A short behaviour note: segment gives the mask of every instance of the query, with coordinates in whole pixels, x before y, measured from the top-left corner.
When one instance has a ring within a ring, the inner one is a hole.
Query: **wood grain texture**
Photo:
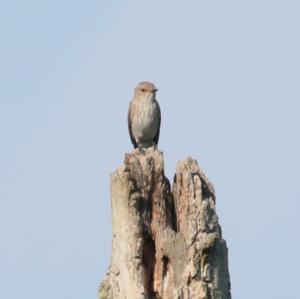
[[[215,209],[216,200],[213,186],[199,167],[197,161],[189,158],[183,161],[178,162],[172,189],[168,180],[164,174],[164,162],[162,153],[158,150],[151,147],[143,151],[135,150],[131,153],[126,155],[124,165],[114,172],[111,177],[111,195],[113,232],[111,265],[105,278],[99,287],[99,299],[231,299],[228,265],[228,255],[226,243],[222,238],[221,229]]]

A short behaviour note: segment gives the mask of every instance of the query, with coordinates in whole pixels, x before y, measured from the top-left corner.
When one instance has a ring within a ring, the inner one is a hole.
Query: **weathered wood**
[[[164,174],[164,163],[162,153],[155,148],[148,148],[143,151],[135,150],[131,153],[126,155],[124,165],[111,175],[111,194],[113,233],[111,265],[107,274],[99,289],[99,299],[231,299],[226,243],[222,238],[221,230],[215,210],[215,195],[213,186],[199,167],[196,160],[189,158],[184,161],[178,162],[172,190],[168,180]]]

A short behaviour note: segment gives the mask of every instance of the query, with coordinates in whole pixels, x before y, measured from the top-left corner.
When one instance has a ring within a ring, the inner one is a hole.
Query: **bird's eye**
[[[147,90],[145,88],[141,88],[141,91],[144,92]]]

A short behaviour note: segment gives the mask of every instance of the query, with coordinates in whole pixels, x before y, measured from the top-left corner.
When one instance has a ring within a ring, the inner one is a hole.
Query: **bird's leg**
[[[156,147],[156,143],[153,141],[149,141],[145,142],[141,142],[137,145],[142,148]]]
[[[145,146],[144,148],[143,144],[138,144],[138,149],[140,153],[145,154]]]

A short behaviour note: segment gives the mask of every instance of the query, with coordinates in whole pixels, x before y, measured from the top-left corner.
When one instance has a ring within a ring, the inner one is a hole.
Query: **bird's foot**
[[[139,143],[137,148],[140,153],[145,154],[146,154],[148,150],[155,150],[153,151],[157,150],[157,144],[153,142],[149,143],[142,143],[144,144]]]

